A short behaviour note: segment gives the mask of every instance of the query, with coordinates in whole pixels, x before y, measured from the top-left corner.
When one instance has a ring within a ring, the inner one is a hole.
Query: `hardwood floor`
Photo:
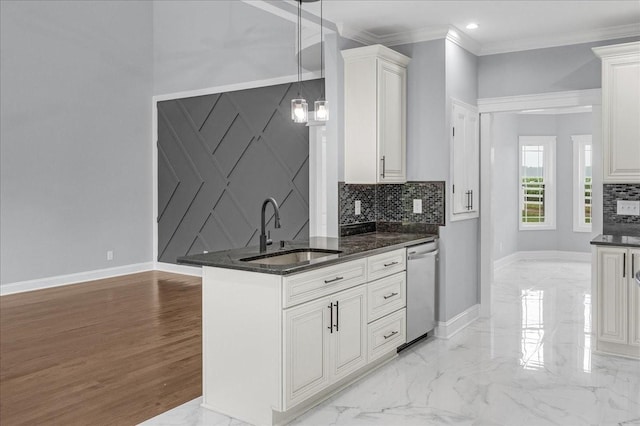
[[[152,271],[80,284],[0,297],[0,425],[80,424],[93,425],[133,425],[201,395],[201,278]]]

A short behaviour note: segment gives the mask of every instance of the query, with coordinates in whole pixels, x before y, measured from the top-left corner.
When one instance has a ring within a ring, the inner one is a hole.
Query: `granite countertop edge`
[[[599,245],[606,246],[633,247],[640,247],[640,236],[617,234],[600,234],[592,239],[590,243],[592,245],[601,246]]]
[[[314,238],[309,241],[287,241],[284,249],[279,249],[276,243],[268,248],[266,253],[259,253],[257,246],[178,257],[178,263],[196,266],[205,266],[254,272],[285,276],[296,274],[319,268],[346,262],[414,245],[435,241],[439,236],[431,234],[407,234],[387,232],[383,233],[372,232],[370,233],[338,238]],[[321,249],[338,250],[342,252],[327,258],[322,258],[291,265],[269,265],[246,262],[239,260],[263,254],[272,254],[295,249]]]

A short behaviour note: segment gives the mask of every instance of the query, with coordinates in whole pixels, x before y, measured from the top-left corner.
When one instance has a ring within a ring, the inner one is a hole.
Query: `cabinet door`
[[[624,273],[625,264],[627,260],[627,249],[613,248],[605,248],[599,247],[597,251],[598,255],[598,295],[597,332],[598,340],[606,342],[627,344],[627,309],[628,293],[626,271]]]
[[[284,311],[284,346],[285,354],[284,358],[285,388],[285,411],[328,386],[330,381],[329,361],[330,337],[329,327],[332,310],[331,298],[325,298],[307,303]]]
[[[367,363],[366,322],[367,311],[366,304],[366,286],[363,285],[353,289],[343,291],[334,296],[334,325],[331,344],[332,374],[332,383],[353,372]]]
[[[451,204],[452,220],[457,220],[478,217],[479,205],[479,119],[477,108],[452,99],[451,123],[452,121],[451,140]]]
[[[640,114],[640,61],[640,55],[607,58],[603,62],[603,100],[604,182],[640,182],[640,128],[638,118]]]
[[[629,302],[628,306],[629,312],[629,344],[633,346],[640,347],[640,282],[636,281],[636,274],[640,272],[640,250],[635,249],[628,252],[631,258],[630,273],[628,278],[629,288]]]
[[[378,135],[378,153],[379,165],[377,182],[382,183],[406,183],[406,138],[405,134],[406,122],[405,104],[406,100],[406,68],[383,60],[378,59],[378,117],[377,121]]]

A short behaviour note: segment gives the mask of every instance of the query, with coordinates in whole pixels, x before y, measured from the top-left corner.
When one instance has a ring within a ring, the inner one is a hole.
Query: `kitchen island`
[[[203,266],[203,406],[250,423],[260,425],[285,424],[328,397],[397,356],[397,348],[406,342],[406,247],[436,240],[435,234],[373,233],[338,238],[314,238],[307,242],[285,242],[283,249],[276,244],[262,254],[254,247],[188,256],[178,259],[182,263]],[[296,253],[315,253],[319,257],[294,263],[276,264],[273,259]]]

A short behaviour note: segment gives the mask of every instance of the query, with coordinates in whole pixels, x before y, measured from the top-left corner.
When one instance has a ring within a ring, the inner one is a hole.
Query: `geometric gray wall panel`
[[[308,238],[309,212],[309,144],[308,129],[305,125],[293,123],[290,117],[290,100],[297,95],[297,83],[279,85],[168,101],[158,102],[158,261],[176,263],[177,257],[189,254],[243,247],[258,244],[261,202],[272,195],[279,203],[282,228],[273,230],[271,207],[267,208],[273,241]],[[310,104],[318,98],[323,80],[304,81],[303,94]]]

